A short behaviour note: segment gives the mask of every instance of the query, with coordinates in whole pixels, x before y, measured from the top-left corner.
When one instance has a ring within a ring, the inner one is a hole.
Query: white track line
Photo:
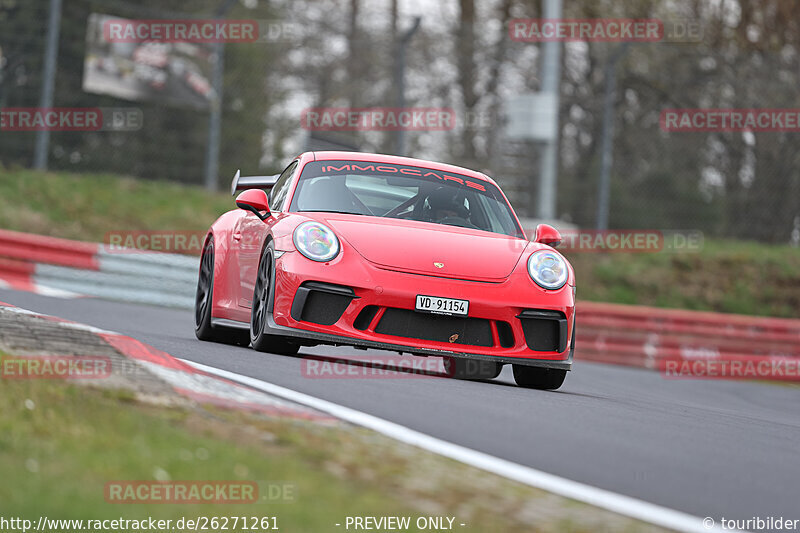
[[[180,360],[200,370],[235,381],[262,391],[321,411],[353,424],[368,428],[402,442],[418,447],[518,482],[592,505],[649,523],[680,531],[695,532],[722,531],[721,527],[705,528],[701,518],[550,474],[435,438],[381,418],[257,379],[187,360]]]

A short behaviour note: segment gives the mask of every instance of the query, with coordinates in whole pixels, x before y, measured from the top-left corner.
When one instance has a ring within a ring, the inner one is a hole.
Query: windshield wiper
[[[299,212],[317,212],[337,214],[346,214],[364,216],[371,216],[365,213],[346,211],[332,210],[328,210],[321,209],[317,210],[304,210]]]

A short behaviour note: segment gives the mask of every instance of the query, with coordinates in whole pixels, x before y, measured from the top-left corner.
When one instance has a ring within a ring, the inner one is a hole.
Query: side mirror
[[[562,239],[561,234],[553,227],[547,224],[539,224],[536,228],[534,238],[534,242],[541,243],[555,248],[561,243]]]
[[[270,217],[271,213],[268,204],[268,196],[262,189],[250,189],[241,193],[236,199],[236,205],[240,208],[254,213],[263,221]]]

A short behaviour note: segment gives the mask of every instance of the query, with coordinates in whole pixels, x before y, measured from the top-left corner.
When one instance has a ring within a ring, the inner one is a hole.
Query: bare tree
[[[361,52],[362,42],[359,27],[359,20],[360,0],[351,0],[350,5],[348,35],[347,34],[348,48],[347,73],[348,83],[346,90],[348,90],[348,99],[350,107],[357,107],[360,105],[362,65]]]
[[[472,113],[476,107],[479,98],[476,91],[477,72],[475,52],[476,31],[475,33],[476,11],[474,0],[459,0],[459,21],[456,33],[456,62],[458,70],[458,83],[461,91],[464,114]],[[474,158],[475,147],[474,143],[475,131],[470,128],[462,128],[460,154],[462,160],[473,162]]]

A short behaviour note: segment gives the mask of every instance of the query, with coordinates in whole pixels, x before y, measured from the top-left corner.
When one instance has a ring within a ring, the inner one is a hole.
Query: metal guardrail
[[[578,303],[575,359],[646,368],[663,371],[678,364],[700,362],[711,363],[720,362],[735,363],[740,365],[790,362],[795,365],[800,361],[800,320],[656,308],[651,307],[587,302]],[[784,376],[769,374],[769,379],[799,380],[800,373],[792,372]]]
[[[674,362],[719,361],[750,363],[800,361],[800,320],[772,318],[589,302],[578,302],[575,359],[659,370]],[[35,286],[115,300],[189,309],[193,307],[199,261],[198,257],[118,248],[0,230],[0,278],[11,286],[28,290]],[[798,372],[784,378],[797,381],[800,377]]]
[[[122,301],[192,309],[200,259],[192,256],[107,247],[102,245],[0,230],[0,278],[13,288],[29,289],[40,286],[85,296],[92,296]]]

